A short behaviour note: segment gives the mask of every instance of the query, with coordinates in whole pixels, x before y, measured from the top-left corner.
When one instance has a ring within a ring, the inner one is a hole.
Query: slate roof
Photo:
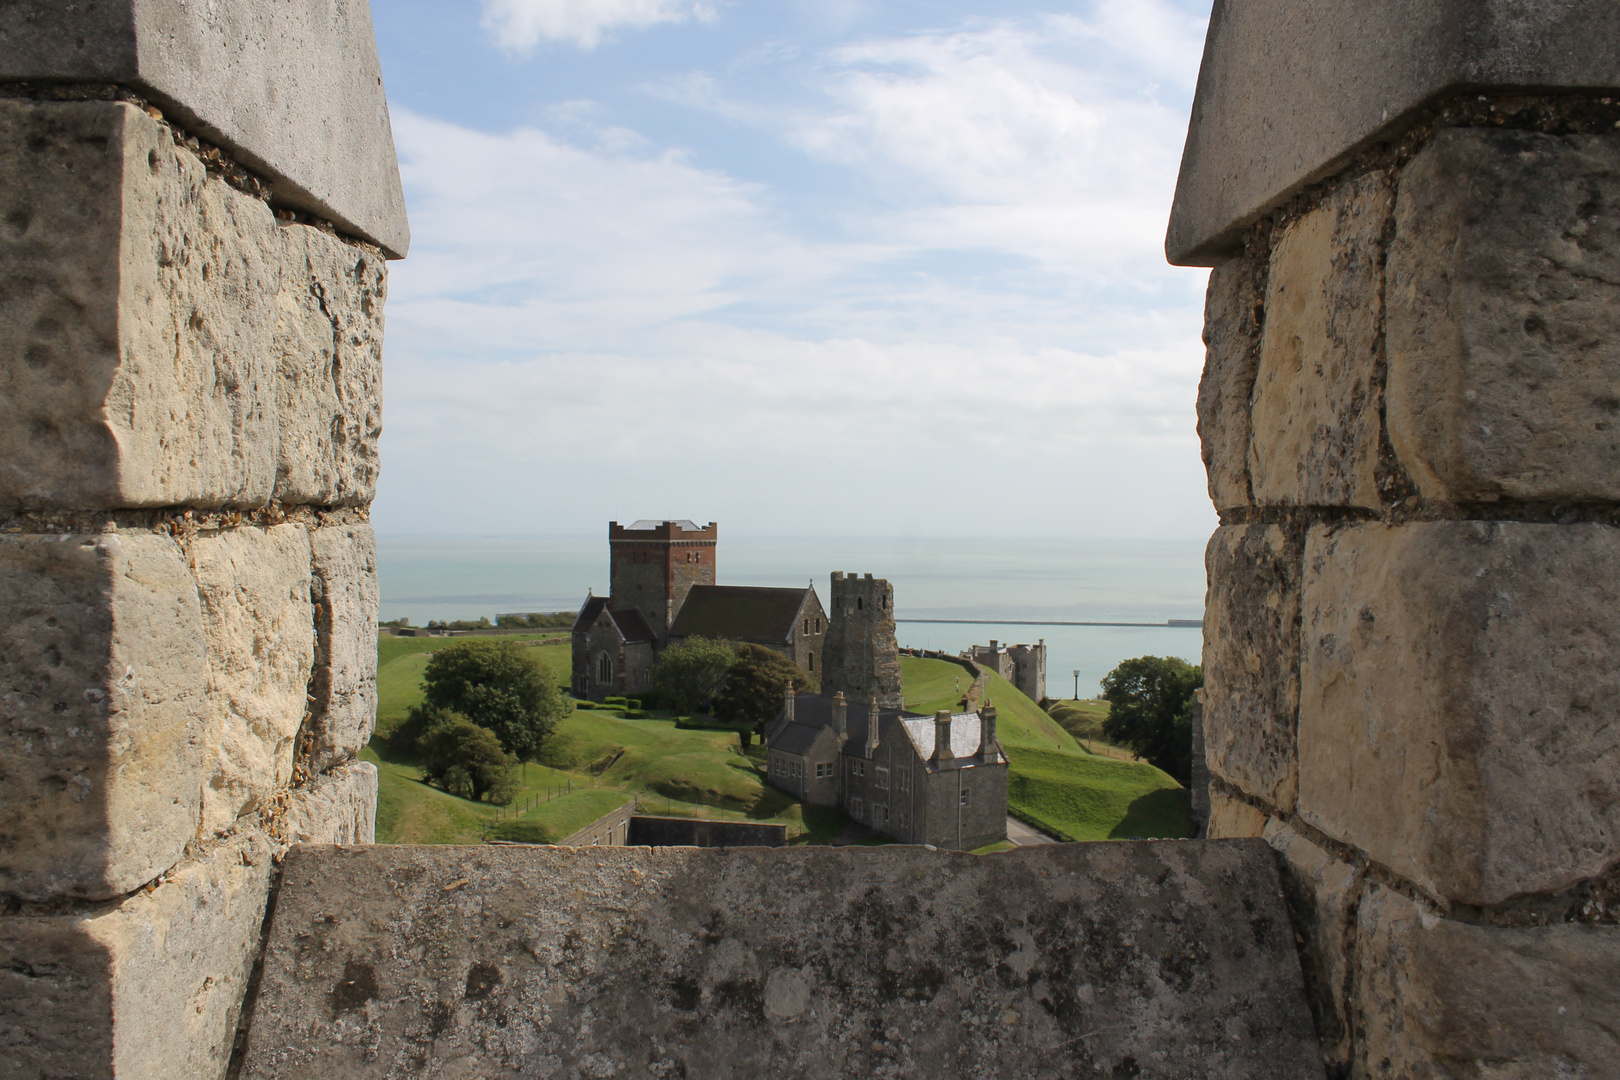
[[[819,735],[826,729],[818,725],[810,725],[793,721],[787,723],[772,733],[769,743],[771,749],[802,756],[808,752]]]
[[[613,619],[621,634],[628,643],[647,642],[656,642],[656,636],[646,622],[639,610],[631,609],[626,611],[610,611],[610,615]]]
[[[759,642],[785,643],[791,640],[798,617],[812,588],[771,588],[707,585],[693,585],[669,631],[672,637],[697,636]]]
[[[573,633],[586,633],[594,623],[607,603],[608,598],[591,595],[587,599],[580,610],[572,629]]]
[[[833,726],[831,697],[826,695],[798,695],[795,700],[795,718],[787,727],[809,729],[813,732]],[[864,757],[869,718],[869,703],[852,701],[846,704],[846,730],[848,737],[843,753],[847,756]],[[901,719],[909,728],[912,723],[925,723],[932,729],[932,720],[904,710],[879,707],[879,717]],[[957,756],[966,756],[977,751],[979,739],[975,726],[973,740],[973,749]],[[769,733],[770,746],[778,746],[778,736],[774,730]],[[932,730],[929,731],[927,745],[930,751],[932,747]],[[957,743],[956,732],[953,725],[953,749]],[[803,750],[789,750],[789,752],[802,754]],[[976,723],[976,714],[965,714],[974,717]]]
[[[640,519],[628,526],[628,530],[640,531],[655,530],[661,525],[668,523],[685,532],[697,532],[702,531],[702,527],[688,519]]]
[[[625,611],[610,611],[609,614],[620,634],[627,643],[656,642],[656,636],[638,610],[632,609]],[[599,618],[610,598],[593,596],[587,598],[571,630],[576,633],[587,633]]]
[[[981,719],[978,713],[971,712],[951,715],[950,740],[952,756],[959,758],[974,756],[979,753],[982,737]],[[921,758],[928,761],[933,756],[935,744],[935,722],[932,717],[918,718],[907,717],[902,719],[903,726]]]

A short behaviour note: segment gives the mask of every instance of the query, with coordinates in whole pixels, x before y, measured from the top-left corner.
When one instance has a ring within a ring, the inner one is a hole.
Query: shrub
[[[584,700],[574,702],[574,708],[582,710],[594,710],[599,707],[594,701]]]
[[[611,706],[625,707],[628,703],[626,698],[621,696],[608,696],[603,699],[603,704]]]
[[[640,720],[649,719],[651,716],[650,712],[638,708],[626,709],[620,713],[621,718],[627,719]]]
[[[501,803],[509,802],[516,789],[516,781],[512,774],[514,759],[503,750],[495,734],[456,714],[439,714],[438,723],[419,740],[423,779],[463,798]]]

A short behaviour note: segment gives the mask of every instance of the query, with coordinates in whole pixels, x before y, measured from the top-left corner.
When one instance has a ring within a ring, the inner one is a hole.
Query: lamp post
[[[1075,686],[1074,699],[1078,702],[1078,678],[1080,673],[1080,669],[1073,669],[1073,674],[1075,681]]]

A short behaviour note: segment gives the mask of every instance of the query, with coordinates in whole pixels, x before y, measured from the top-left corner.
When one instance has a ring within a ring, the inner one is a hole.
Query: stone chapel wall
[[[1212,837],[1265,836],[1280,856],[1330,1074],[1360,1077],[1614,1075],[1620,1043],[1612,1023],[1620,993],[1620,427],[1620,17],[1611,4],[1513,5],[1405,4],[1217,2],[1170,234],[1171,261],[1211,265],[1199,425],[1220,527],[1209,544],[1203,703]]]
[[[0,14],[0,718],[0,1074],[9,1077],[221,1077],[230,1061],[280,855],[294,842],[370,843],[375,813],[376,769],[356,759],[374,724],[377,590],[369,506],[377,480],[386,259],[409,245],[368,11],[363,0],[311,0],[297,5],[13,4]],[[177,63],[170,51],[195,46],[235,67]]]

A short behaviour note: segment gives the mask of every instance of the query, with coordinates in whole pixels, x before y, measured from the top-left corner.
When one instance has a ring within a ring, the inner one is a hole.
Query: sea
[[[825,604],[831,571],[883,576],[894,585],[899,645],[958,652],[973,644],[1045,642],[1048,652],[1047,694],[1052,697],[1096,697],[1100,680],[1122,660],[1145,655],[1174,656],[1198,663],[1203,640],[1200,628],[1168,625],[1170,620],[1201,620],[1205,598],[1204,541],[1160,539],[1085,541],[797,539],[723,537],[719,547],[717,579],[721,584],[782,587],[813,583]],[[589,590],[608,592],[608,554],[605,536],[572,538],[378,536],[378,562],[382,619],[410,618],[415,625],[505,613],[577,610]],[[1066,625],[1074,623],[1132,623],[1128,626]]]

